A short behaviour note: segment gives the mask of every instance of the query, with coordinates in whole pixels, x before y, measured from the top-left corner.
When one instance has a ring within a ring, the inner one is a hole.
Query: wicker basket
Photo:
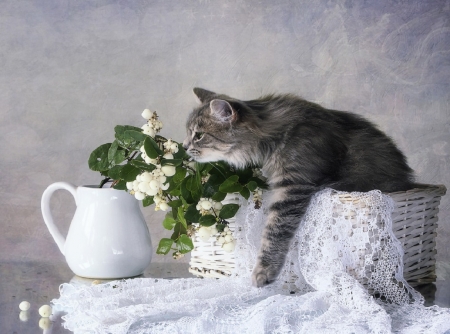
[[[407,191],[389,193],[395,203],[394,211],[392,214],[393,232],[402,244],[404,251],[404,278],[413,286],[436,281],[435,269],[436,241],[436,232],[440,199],[447,191],[444,185],[418,185],[418,187]],[[230,276],[235,267],[234,253],[226,253],[213,237],[207,242],[203,242],[195,235],[194,240],[195,247],[191,254],[190,267],[189,271],[196,276],[217,278]],[[339,195],[342,202],[355,200],[349,194]],[[235,225],[234,220],[230,220],[230,228],[234,233]],[[230,198],[230,202],[236,202],[238,198]],[[335,212],[340,215],[340,209],[336,207]]]

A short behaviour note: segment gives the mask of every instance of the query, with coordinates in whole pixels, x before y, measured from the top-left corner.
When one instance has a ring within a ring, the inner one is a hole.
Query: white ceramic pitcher
[[[95,186],[83,186],[77,187],[65,182],[58,182],[51,185],[44,191],[41,202],[41,207],[44,220],[50,232],[71,269],[75,274],[83,277],[108,279],[130,277],[142,274],[151,261],[152,253],[152,246],[149,232],[137,200],[132,196],[124,191],[117,190],[110,188],[99,188]],[[54,222],[50,210],[50,199],[53,193],[60,189],[65,189],[73,195],[77,207],[66,240],[61,234]]]

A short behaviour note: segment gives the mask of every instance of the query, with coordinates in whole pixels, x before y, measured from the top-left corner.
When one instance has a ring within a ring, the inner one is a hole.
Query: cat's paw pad
[[[267,285],[274,281],[270,279],[267,270],[263,268],[255,268],[255,269],[252,274],[252,285],[259,288]]]

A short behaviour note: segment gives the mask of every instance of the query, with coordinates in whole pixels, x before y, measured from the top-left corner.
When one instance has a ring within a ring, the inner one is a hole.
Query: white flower
[[[211,229],[208,229],[208,227],[203,226],[201,227],[200,227],[197,233],[198,236],[202,241],[207,242],[211,236]]]
[[[169,177],[175,175],[176,171],[176,168],[174,166],[166,165],[162,167],[161,166],[161,170],[164,174],[164,175]]]
[[[147,171],[141,174],[141,178],[142,182],[150,182],[152,179],[152,175],[148,172]]]
[[[150,137],[154,138],[156,134],[157,131],[150,126],[149,124],[146,124],[142,126],[143,133],[150,136]]]
[[[218,233],[218,231],[216,225],[217,224],[215,224],[211,226],[210,229],[212,235],[214,235]]]
[[[126,186],[128,190],[132,190],[133,188],[133,182],[128,182],[127,181]]]
[[[149,188],[149,190],[145,193],[150,196],[154,196],[158,193],[158,189],[153,189]]]
[[[162,203],[161,202],[159,206],[160,210],[165,211],[167,211],[169,209],[169,205],[165,202]]]
[[[168,153],[164,154],[163,158],[168,159],[173,159],[174,158],[172,154],[171,153]]]
[[[145,194],[140,191],[135,191],[134,195],[137,200],[143,200],[145,198]]]
[[[154,115],[154,111],[148,110],[150,109],[146,109],[142,112],[141,116],[145,119],[148,120],[152,118]]]
[[[233,241],[223,244],[222,249],[223,247],[224,251],[229,252],[233,252],[235,249],[235,241]]]
[[[214,201],[214,200],[206,198],[200,198],[199,202],[197,203],[196,208],[200,213],[202,216],[210,214],[213,215],[218,215],[219,212],[222,207],[222,203]]]
[[[211,209],[212,205],[212,203],[210,201],[206,200],[205,200],[200,203],[201,207],[205,210],[207,210]]]
[[[138,188],[140,192],[145,193],[149,190],[149,183],[147,182],[140,182]]]
[[[173,154],[178,152],[178,144],[170,139],[169,139],[163,144],[165,152],[171,153]]]
[[[150,189],[154,189],[156,190],[160,188],[160,182],[154,179],[150,181],[149,184]]]

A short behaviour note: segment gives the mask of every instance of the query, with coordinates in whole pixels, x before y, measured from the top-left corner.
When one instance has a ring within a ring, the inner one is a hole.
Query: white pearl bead
[[[19,319],[23,322],[25,322],[29,320],[29,313],[28,311],[24,311],[22,310],[19,314]]]
[[[29,310],[30,306],[30,303],[27,301],[23,301],[19,304],[19,308],[21,311],[25,311]]]
[[[208,210],[211,209],[212,205],[211,202],[210,202],[206,200],[201,202],[201,206],[204,210]]]
[[[39,320],[39,327],[44,330],[49,329],[51,325],[51,321],[47,318],[49,317],[44,317]]]
[[[44,305],[39,308],[39,313],[41,316],[42,317],[47,318],[52,314],[52,310],[51,306],[47,305]]]

